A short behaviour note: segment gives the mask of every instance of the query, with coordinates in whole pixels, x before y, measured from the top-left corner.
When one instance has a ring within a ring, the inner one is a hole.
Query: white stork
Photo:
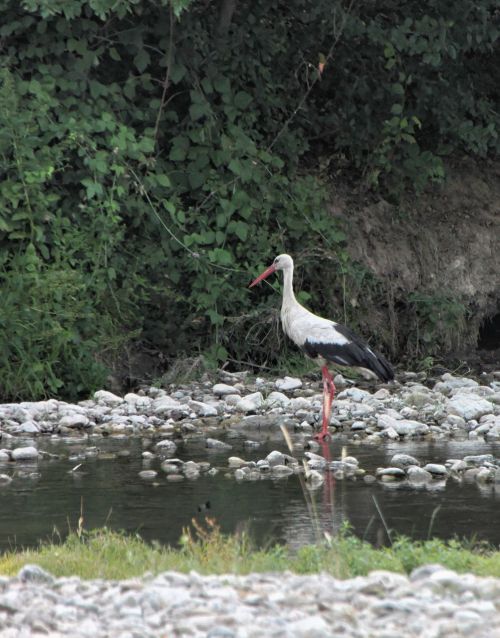
[[[315,315],[306,309],[296,300],[293,289],[293,260],[288,254],[281,254],[275,258],[273,264],[254,280],[248,287],[252,287],[278,270],[283,270],[284,281],[281,316],[283,330],[292,341],[304,351],[305,355],[317,361],[322,368],[323,390],[323,407],[322,430],[315,438],[323,441],[327,436],[332,404],[336,389],[327,365],[330,362],[341,365],[357,368],[387,382],[394,378],[394,371],[386,359],[380,354],[374,351],[347,327]]]

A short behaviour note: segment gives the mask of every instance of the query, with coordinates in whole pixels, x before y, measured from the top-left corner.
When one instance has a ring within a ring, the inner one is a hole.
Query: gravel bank
[[[314,576],[299,576],[291,574],[253,574],[245,577],[232,575],[203,577],[196,573],[185,575],[169,571],[157,577],[123,581],[83,581],[77,578],[55,578],[34,566],[25,566],[15,579],[0,579],[0,637],[19,638],[26,636],[41,636],[83,638],[142,638],[187,636],[213,638],[287,637],[322,638],[341,636],[361,638],[454,638],[464,636],[471,638],[494,638],[500,636],[500,579],[460,575],[436,565],[429,565],[415,570],[410,577],[383,571],[344,581],[322,574]]]

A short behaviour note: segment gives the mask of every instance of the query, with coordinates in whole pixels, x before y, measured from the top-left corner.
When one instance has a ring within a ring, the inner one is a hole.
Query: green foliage
[[[413,541],[405,537],[397,538],[392,546],[378,549],[348,533],[343,533],[327,543],[304,546],[293,552],[285,546],[275,546],[265,549],[256,549],[246,535],[234,536],[223,535],[213,521],[209,521],[206,529],[196,524],[195,533],[186,531],[179,548],[163,547],[156,543],[149,545],[137,535],[132,536],[111,531],[105,528],[79,534],[71,533],[63,543],[43,544],[39,548],[8,552],[0,557],[0,575],[14,576],[23,565],[36,563],[56,576],[78,576],[82,578],[124,579],[141,576],[147,571],[154,574],[169,570],[187,572],[194,570],[203,574],[212,574],[290,571],[301,574],[328,573],[338,578],[348,578],[365,575],[374,570],[387,570],[406,574],[420,566],[431,563],[437,563],[461,573],[472,573],[483,576],[500,576],[500,552],[491,547],[478,544],[434,539],[426,541]]]
[[[435,0],[424,7],[413,0],[383,8],[353,5],[348,11],[341,2],[238,2],[228,29],[222,29],[217,7],[186,0],[139,3],[134,0],[26,0],[22,3],[1,0],[0,151],[0,265],[11,308],[24,308],[5,318],[0,341],[0,374],[10,377],[22,358],[23,375],[5,385],[6,396],[85,393],[103,378],[95,360],[107,362],[134,335],[169,357],[207,353],[213,362],[227,358],[275,362],[279,342],[260,346],[273,322],[275,299],[256,311],[253,294],[245,289],[250,278],[278,252],[293,252],[321,311],[328,312],[335,300],[325,294],[320,272],[334,290],[341,290],[346,270],[344,236],[328,213],[328,175],[317,170],[326,155],[333,170],[343,166],[365,175],[369,184],[395,194],[409,184],[418,189],[443,176],[442,156],[463,150],[482,157],[498,151],[498,87],[489,71],[496,66],[494,44],[499,34],[491,16],[496,3],[484,0],[472,7],[464,0],[449,6]],[[37,258],[36,283],[23,279],[28,251]],[[49,336],[34,346],[27,332]],[[309,257],[326,260],[312,270]],[[7,345],[21,339],[16,356]],[[59,293],[40,295],[57,284]],[[325,64],[320,80],[317,59]]]
[[[408,343],[410,351],[416,356],[420,356],[431,349],[435,351],[443,350],[448,351],[458,347],[464,334],[466,326],[467,308],[461,301],[445,292],[433,292],[427,293],[422,291],[410,294],[409,299],[412,317],[411,322],[412,329],[408,332]]]

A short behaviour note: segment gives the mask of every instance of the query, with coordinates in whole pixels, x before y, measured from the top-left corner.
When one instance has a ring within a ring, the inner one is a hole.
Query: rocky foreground
[[[500,636],[500,579],[460,575],[436,565],[428,565],[415,570],[410,577],[388,572],[373,572],[367,576],[342,581],[323,574],[312,576],[299,576],[291,574],[254,574],[247,576],[224,575],[203,577],[196,573],[185,575],[169,571],[156,577],[123,581],[83,581],[77,578],[54,578],[36,566],[25,566],[15,579],[0,579],[0,637],[19,638],[25,636],[41,636],[83,638],[147,638],[152,637],[260,638],[265,637],[322,638],[343,636],[361,638],[455,638],[465,636],[469,638],[494,638]]]

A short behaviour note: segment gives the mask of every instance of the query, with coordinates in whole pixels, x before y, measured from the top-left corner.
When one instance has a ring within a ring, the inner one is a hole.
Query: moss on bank
[[[35,563],[57,576],[75,575],[85,578],[123,579],[142,575],[146,572],[157,573],[168,570],[186,572],[193,570],[206,574],[263,572],[288,570],[301,574],[327,572],[336,577],[345,578],[361,575],[380,569],[406,573],[423,564],[437,563],[459,572],[471,572],[477,575],[500,577],[500,551],[490,547],[464,544],[458,541],[413,541],[401,537],[390,547],[378,549],[348,533],[340,535],[326,544],[304,546],[297,553],[278,545],[264,550],[254,549],[247,537],[222,535],[216,526],[198,530],[196,536],[186,531],[178,549],[147,543],[138,536],[132,536],[104,529],[97,530],[80,536],[72,534],[61,544],[43,544],[38,548],[10,552],[0,557],[0,575],[14,576],[24,564]]]

